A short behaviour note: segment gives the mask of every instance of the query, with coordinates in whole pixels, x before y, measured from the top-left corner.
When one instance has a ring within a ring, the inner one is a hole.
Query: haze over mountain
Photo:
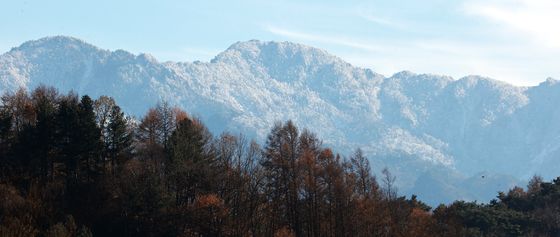
[[[403,194],[415,193],[431,204],[459,199],[488,201],[499,190],[504,190],[534,174],[541,174],[547,179],[558,176],[560,149],[560,87],[556,80],[548,79],[536,87],[518,87],[488,78],[477,76],[469,76],[457,80],[446,76],[401,72],[389,77],[378,74],[369,69],[356,67],[320,49],[288,42],[263,42],[255,40],[235,43],[210,62],[159,62],[148,54],[135,55],[122,50],[111,51],[100,49],[76,38],[57,36],[27,42],[0,56],[0,92],[13,91],[20,87],[33,88],[39,84],[52,85],[63,91],[71,90],[96,97],[100,95],[111,95],[128,112],[138,117],[159,101],[166,100],[200,117],[216,135],[224,131],[241,132],[262,142],[275,121],[291,119],[301,128],[305,127],[316,133],[326,144],[347,155],[355,148],[362,148],[371,160],[375,171],[387,166],[397,177],[399,187]]]

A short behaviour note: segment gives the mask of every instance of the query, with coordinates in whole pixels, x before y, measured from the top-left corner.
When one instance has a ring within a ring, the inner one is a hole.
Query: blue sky
[[[368,68],[388,76],[399,71],[408,70],[419,73],[428,73],[450,75],[457,78],[473,74],[486,76],[518,85],[535,85],[549,77],[560,79],[560,0],[462,0],[340,1],[324,0],[294,1],[260,1],[252,0],[230,1],[141,1],[29,0],[1,2],[3,11],[0,15],[0,51],[4,52],[28,40],[55,35],[65,35],[77,37],[105,49],[123,49],[136,53],[150,53],[161,61],[207,61],[234,42],[253,39],[298,42],[324,49],[355,65]]]

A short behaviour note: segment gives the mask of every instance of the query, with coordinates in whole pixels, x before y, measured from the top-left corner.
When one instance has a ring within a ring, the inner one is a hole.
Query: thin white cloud
[[[363,11],[357,11],[356,15],[369,22],[392,29],[394,29],[404,31],[410,31],[410,27],[406,24],[400,21],[385,17],[378,14],[367,13]]]
[[[371,52],[380,52],[390,50],[385,46],[374,46],[374,45],[339,36],[329,36],[325,35],[311,34],[295,31],[280,28],[272,26],[266,26],[265,30],[273,34],[300,41],[304,41],[336,45],[348,47],[361,50],[365,50]]]
[[[560,21],[560,1],[556,0],[511,0],[491,1],[488,0],[484,1],[470,1],[465,4],[465,10],[469,13],[482,16],[493,21],[504,25],[509,28],[517,31],[521,33],[520,35],[536,40],[540,44],[544,44],[548,47],[560,49],[560,27],[557,26]]]

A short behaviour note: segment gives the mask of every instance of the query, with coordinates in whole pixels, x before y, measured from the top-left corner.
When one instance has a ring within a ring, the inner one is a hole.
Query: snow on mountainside
[[[556,159],[560,154],[560,84],[551,79],[535,87],[517,87],[487,78],[470,76],[457,80],[444,76],[400,72],[388,78],[364,68],[355,67],[323,50],[288,42],[263,42],[254,40],[236,43],[209,62],[159,62],[148,54],[134,55],[122,50],[111,51],[103,50],[77,39],[57,36],[27,42],[0,56],[0,91],[12,91],[20,87],[32,88],[40,84],[52,85],[63,91],[73,90],[81,94],[113,96],[125,110],[139,117],[159,100],[167,100],[202,118],[215,134],[226,130],[245,133],[262,141],[275,121],[292,119],[301,127],[305,127],[315,132],[329,145],[346,154],[360,146],[369,156],[377,170],[387,165],[396,173],[402,190],[428,194],[434,192],[425,184],[435,180],[445,183],[432,185],[448,192],[449,198],[484,199],[495,196],[495,191],[482,194],[467,190],[455,191],[465,187],[469,176],[476,177],[479,172],[486,171],[523,179],[535,173],[543,174],[547,178],[557,176],[560,166]],[[451,176],[456,177],[452,183],[437,177]],[[433,197],[432,203],[444,200]]]

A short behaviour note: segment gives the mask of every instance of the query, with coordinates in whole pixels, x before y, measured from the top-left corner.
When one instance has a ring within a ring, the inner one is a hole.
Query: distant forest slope
[[[292,121],[278,122],[270,129],[262,146],[242,134],[211,134],[202,121],[164,102],[149,109],[139,121],[130,119],[111,97],[101,96],[96,99],[71,93],[62,94],[52,87],[41,86],[30,92],[23,90],[2,95],[0,111],[0,236],[404,236],[560,236],[560,178],[548,183],[535,176],[525,190],[517,187],[499,195],[497,199],[487,204],[459,201],[433,209],[413,196],[409,198],[397,195],[396,177],[387,169],[376,175],[371,170],[368,159],[359,148],[350,157],[343,157],[322,143],[321,139],[311,131],[298,128]]]

